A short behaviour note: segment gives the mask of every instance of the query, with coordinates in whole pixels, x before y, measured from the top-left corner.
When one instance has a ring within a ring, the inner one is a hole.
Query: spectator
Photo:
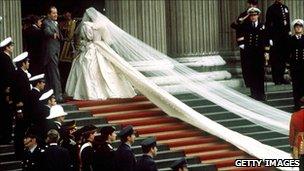
[[[186,160],[183,158],[181,159],[180,159],[176,161],[171,165],[171,169],[174,171],[188,171],[187,164]]]
[[[116,152],[116,162],[117,170],[122,171],[134,171],[135,169],[136,161],[135,156],[132,150],[131,149],[131,145],[134,143],[135,139],[135,132],[132,126],[127,126],[120,131],[118,135],[120,137],[121,141],[121,143],[118,148]]]
[[[38,16],[33,15],[29,17],[30,23],[31,25],[28,27],[24,36],[25,41],[26,45],[26,51],[30,52],[29,53],[29,58],[31,62],[31,66],[30,70],[29,70],[31,74],[36,75],[42,73],[43,71],[42,64],[41,66],[42,61],[42,57],[43,53],[42,52],[43,48],[42,43],[43,45],[43,31],[41,30],[42,22],[43,18],[39,18]]]
[[[44,20],[44,30],[43,28],[44,35],[45,41],[44,39],[45,45],[44,50],[45,50],[43,62],[46,69],[46,73],[47,83],[53,90],[54,88],[54,92],[57,102],[59,103],[63,102],[62,94],[62,90],[61,86],[59,69],[58,68],[60,49],[60,41],[62,37],[59,28],[57,21],[58,16],[56,7],[53,6],[49,8],[48,14],[48,18]]]
[[[106,126],[101,128],[101,135],[95,137],[95,141],[94,145],[95,147],[94,166],[94,170],[98,171],[99,170],[116,171],[115,162],[115,151],[111,144],[116,140],[116,136],[115,129],[113,126]]]
[[[81,146],[79,155],[81,159],[81,170],[84,171],[91,171],[93,170],[94,154],[93,143],[96,133],[97,129],[98,128],[93,125],[87,125],[86,127],[85,125],[82,131],[83,131],[83,135],[84,141],[85,143]]]
[[[155,161],[153,159],[157,154],[157,146],[155,138],[146,138],[141,144],[143,153],[144,153],[141,158],[139,158],[136,164],[136,171],[157,171],[157,169]]]
[[[10,106],[11,100],[11,90],[13,74],[15,70],[11,57],[13,50],[14,45],[11,38],[9,37],[8,37],[0,43],[0,72],[2,75],[0,81],[0,144],[7,144],[11,141],[12,129],[12,124],[13,116],[12,111],[9,106]]]
[[[71,162],[68,150],[58,145],[58,142],[60,138],[59,132],[54,129],[52,129],[48,131],[46,141],[49,146],[45,151],[45,159],[43,163],[44,168],[43,171],[71,171],[73,168],[73,166]]]

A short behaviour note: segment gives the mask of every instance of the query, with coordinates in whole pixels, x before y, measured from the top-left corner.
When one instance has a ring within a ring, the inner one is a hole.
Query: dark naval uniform
[[[289,10],[287,6],[281,3],[277,2],[276,2],[270,6],[267,10],[266,17],[266,21],[265,26],[266,24],[267,35],[268,39],[273,41],[273,46],[271,47],[270,56],[270,62],[272,69],[272,71],[273,81],[277,84],[285,83],[284,77],[285,68],[287,57],[288,50],[286,48],[290,31],[290,21]]]
[[[299,100],[304,96],[304,76],[303,78],[304,70],[304,35],[300,35],[300,36],[293,35],[290,39],[289,44],[289,52],[290,56],[288,61],[290,65],[290,72],[292,79],[293,94],[295,106],[296,110],[300,108]]]
[[[0,84],[0,143],[8,143],[10,140],[12,132],[12,124],[13,116],[12,111],[10,108],[9,102],[7,101],[7,97],[11,95],[5,90],[9,87],[11,87],[13,74],[15,70],[14,66],[11,59],[8,55],[3,52],[0,52],[0,71],[1,75]]]
[[[134,171],[135,169],[136,161],[135,156],[131,148],[128,144],[122,143],[121,143],[116,152],[116,160],[117,170],[122,171]]]
[[[250,88],[252,97],[258,100],[262,100],[265,98],[264,85],[264,65],[265,61],[264,56],[266,44],[266,36],[264,24],[260,22],[255,23],[249,22],[242,24],[241,28],[243,31],[243,40],[239,43],[244,45],[244,60],[246,60],[246,66],[248,73],[248,78],[245,78],[249,81],[247,83]]]
[[[12,86],[13,98],[14,103],[16,104],[20,102],[22,102],[24,107],[16,108],[16,112],[17,111],[21,110],[21,115],[18,111],[16,117],[15,135],[15,139],[16,153],[17,157],[21,157],[23,150],[23,138],[27,128],[29,127],[29,122],[28,124],[29,119],[28,106],[27,104],[30,90],[31,90],[29,80],[27,74],[20,68],[19,68],[15,71],[14,78],[14,82]]]
[[[242,21],[241,18],[244,18],[247,14],[247,10],[243,12],[239,15],[239,16],[237,20],[231,24],[231,27],[236,30],[236,40],[239,47],[244,39],[243,34],[244,31],[241,26],[242,24],[250,22],[249,17]],[[251,64],[247,62],[249,61],[245,59],[244,53],[244,49],[240,48],[240,55],[241,63],[242,73],[245,85],[247,86],[245,87],[249,87],[249,79],[250,77],[249,72],[247,68],[248,68],[247,66]]]
[[[39,148],[41,147],[36,146],[32,153],[30,150],[25,151],[24,158],[24,160],[22,162],[22,167],[23,171],[39,171],[43,170],[43,165],[42,161],[44,156],[44,149]]]
[[[94,157],[95,162],[94,163],[94,170],[101,170],[112,171],[116,171],[115,166],[115,153],[114,149],[111,145],[110,143],[104,142],[102,143],[96,147]]]
[[[143,156],[141,156],[138,160],[136,164],[136,171],[157,171],[156,163],[155,162],[152,157],[146,154],[143,154]]]

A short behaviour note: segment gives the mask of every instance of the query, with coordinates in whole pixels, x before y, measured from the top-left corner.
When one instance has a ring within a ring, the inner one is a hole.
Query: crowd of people
[[[248,9],[241,13],[236,21],[231,24],[231,27],[236,30],[236,39],[240,49],[242,72],[245,84],[251,91],[251,97],[262,101],[266,100],[265,94],[264,79],[265,74],[264,69],[265,64],[268,65],[268,60],[271,67],[272,77],[273,82],[277,85],[290,83],[284,76],[286,69],[289,69],[292,83],[294,100],[296,110],[300,109],[300,100],[304,95],[304,79],[302,76],[304,65],[304,47],[303,42],[304,38],[303,33],[303,25],[304,23],[302,19],[296,19],[290,24],[290,12],[288,8],[284,3],[283,0],[274,0],[274,3],[267,9],[266,16],[266,23],[262,23],[259,17],[262,12],[258,7],[258,0],[248,0]],[[289,29],[291,25],[293,29]]]

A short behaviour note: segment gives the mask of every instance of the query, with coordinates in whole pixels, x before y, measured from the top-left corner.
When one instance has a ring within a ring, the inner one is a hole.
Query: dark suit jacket
[[[136,169],[134,170],[139,171],[157,171],[157,169],[156,164],[151,156],[144,154],[143,155],[139,160],[138,160],[136,164]]]
[[[43,163],[44,169],[44,171],[71,171],[71,170],[73,167],[71,163],[71,162],[68,150],[57,145],[50,145],[45,151],[45,159]]]
[[[41,74],[42,72],[42,67],[43,43],[43,30],[42,30],[36,26],[32,25],[26,31],[25,37],[26,49],[29,53],[29,57],[31,64],[30,69],[30,73],[34,75]]]
[[[29,107],[30,117],[32,123],[36,123],[40,121],[41,119],[41,113],[39,111],[39,98],[41,97],[42,93],[37,90],[33,88],[29,93],[29,95],[28,99],[29,99],[28,103]]]
[[[92,146],[89,146],[85,148],[82,151],[80,157],[81,155],[81,161],[82,169],[80,170],[85,171],[91,171],[93,170],[94,154],[94,150]]]
[[[133,171],[135,170],[135,166],[136,162],[135,156],[129,145],[126,144],[124,143],[121,143],[116,152],[116,162],[117,170],[122,171]]]
[[[56,26],[52,20],[48,19],[46,19],[43,24],[44,42],[44,60],[43,58],[44,65],[46,65],[51,62],[58,64],[59,59],[60,47],[60,40],[58,39],[54,39],[54,34],[56,33],[60,35],[60,31],[58,25]]]
[[[115,164],[115,153],[114,149],[109,143],[105,142],[102,142],[104,143],[100,143],[97,147],[96,145],[95,151],[96,151],[94,155],[94,170],[99,171],[97,170],[115,171],[116,171]]]
[[[31,89],[29,79],[27,76],[27,74],[21,69],[19,68],[15,71],[14,76],[14,82],[12,86],[13,90],[13,99],[15,103],[21,102],[25,103],[27,102],[29,93]]]

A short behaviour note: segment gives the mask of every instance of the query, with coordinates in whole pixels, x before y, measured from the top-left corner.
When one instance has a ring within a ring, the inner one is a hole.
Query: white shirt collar
[[[35,87],[34,87],[32,88],[36,90],[39,92],[41,91],[37,88]]]
[[[36,144],[35,146],[28,150],[31,152],[32,153],[33,153],[37,146]]]
[[[48,145],[53,146],[57,146],[59,144],[55,143],[51,143]]]

